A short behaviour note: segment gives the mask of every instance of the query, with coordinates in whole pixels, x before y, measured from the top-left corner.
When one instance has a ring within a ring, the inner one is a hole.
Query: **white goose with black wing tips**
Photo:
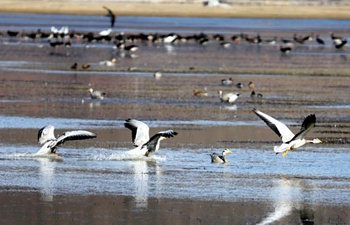
[[[136,148],[129,151],[127,151],[127,154],[133,155],[137,155],[149,157],[153,153],[157,152],[160,146],[160,141],[176,136],[178,134],[176,131],[170,130],[165,131],[161,131],[149,138],[149,127],[144,122],[133,119],[128,119],[124,124],[124,126],[132,131],[132,140],[135,146],[137,146]]]
[[[149,126],[143,122],[138,120],[132,119],[127,119],[124,124],[124,126],[132,131],[132,141],[135,147],[141,146],[142,145],[149,141]]]
[[[315,126],[316,120],[316,115],[312,114],[306,117],[303,122],[300,130],[296,135],[284,124],[272,117],[256,109],[253,109],[253,112],[263,120],[282,140],[282,145],[273,147],[276,154],[283,152],[282,156],[284,157],[289,151],[300,147],[308,143],[315,143],[313,144],[322,143],[321,139],[316,138],[312,140],[308,140],[304,138],[307,133]]]
[[[96,138],[96,134],[93,133],[88,131],[82,130],[80,130],[68,131],[64,133],[57,138],[55,137],[54,133],[54,129],[55,129],[53,125],[49,125],[40,129],[38,133],[38,140],[40,145],[44,145],[41,148],[35,155],[48,155],[53,154],[57,155],[56,152],[59,146],[63,144],[64,142],[74,140],[81,140],[85,139]]]

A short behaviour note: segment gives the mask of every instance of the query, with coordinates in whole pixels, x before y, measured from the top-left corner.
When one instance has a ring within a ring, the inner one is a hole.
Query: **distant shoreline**
[[[0,13],[26,13],[49,14],[69,14],[92,15],[105,15],[106,13],[102,6],[107,6],[114,11],[117,16],[157,16],[180,17],[211,17],[234,18],[260,18],[313,19],[329,19],[350,20],[350,6],[310,6],[280,5],[277,6],[269,5],[260,6],[256,5],[234,5],[226,7],[206,7],[201,4],[189,4],[131,3],[118,3],[102,1],[98,2],[78,1],[40,1],[6,0],[4,1],[0,0],[1,4]]]

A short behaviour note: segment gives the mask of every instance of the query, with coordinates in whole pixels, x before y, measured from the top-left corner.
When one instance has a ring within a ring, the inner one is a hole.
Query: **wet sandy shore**
[[[220,17],[243,18],[293,18],[336,19],[350,19],[349,12],[350,7],[346,5],[319,6],[301,5],[282,5],[278,6],[268,5],[234,5],[227,7],[204,7],[203,4],[182,4],[170,3],[166,4],[148,3],[116,3],[109,1],[100,1],[96,2],[84,1],[22,1],[18,0],[10,1],[2,0],[0,12],[13,13],[30,13],[63,14],[77,14],[104,15],[105,11],[101,6],[107,5],[116,15],[123,16],[170,16],[203,17]]]

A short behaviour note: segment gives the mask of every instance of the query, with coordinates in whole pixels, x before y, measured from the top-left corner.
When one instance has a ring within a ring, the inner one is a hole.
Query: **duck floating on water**
[[[223,149],[222,155],[220,155],[216,153],[209,154],[211,157],[211,162],[214,163],[227,163],[228,161],[226,155],[228,154],[232,154],[232,153],[229,149],[225,149],[224,151]]]

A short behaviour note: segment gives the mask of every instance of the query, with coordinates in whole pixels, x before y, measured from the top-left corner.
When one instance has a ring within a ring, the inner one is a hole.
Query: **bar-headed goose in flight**
[[[211,157],[211,162],[214,163],[227,163],[228,161],[226,157],[227,154],[232,154],[232,153],[229,149],[225,149],[224,151],[223,149],[222,155],[220,155],[216,153],[209,154]]]
[[[53,125],[49,125],[40,129],[38,133],[38,141],[40,145],[43,145],[40,150],[35,154],[38,155],[43,155],[56,154],[57,148],[61,145],[66,141],[75,140],[81,140],[85,139],[96,138],[96,134],[93,133],[88,131],[82,130],[80,130],[68,131],[64,133],[57,138],[55,137],[54,133],[54,129],[55,129]]]
[[[110,20],[111,28],[113,28],[115,23],[116,17],[114,13],[111,11],[113,10],[111,10],[105,6],[102,7],[107,10],[108,14],[105,16],[110,17]]]
[[[256,109],[253,109],[253,112],[258,116],[282,139],[283,144],[279,146],[274,146],[274,150],[277,154],[283,152],[282,156],[284,157],[289,151],[300,147],[308,143],[322,143],[321,139],[316,138],[312,140],[307,140],[303,137],[315,126],[316,120],[316,115],[312,114],[306,117],[303,122],[300,130],[297,134],[293,134],[293,132],[284,124],[270,116]]]
[[[132,131],[132,140],[136,148],[127,152],[130,154],[138,154],[143,155],[147,157],[151,154],[155,153],[159,148],[160,144],[160,141],[176,136],[178,133],[172,130],[162,131],[159,132],[154,135],[150,138],[149,137],[149,126],[144,123],[140,121],[133,119],[127,119],[124,124],[124,126]]]

